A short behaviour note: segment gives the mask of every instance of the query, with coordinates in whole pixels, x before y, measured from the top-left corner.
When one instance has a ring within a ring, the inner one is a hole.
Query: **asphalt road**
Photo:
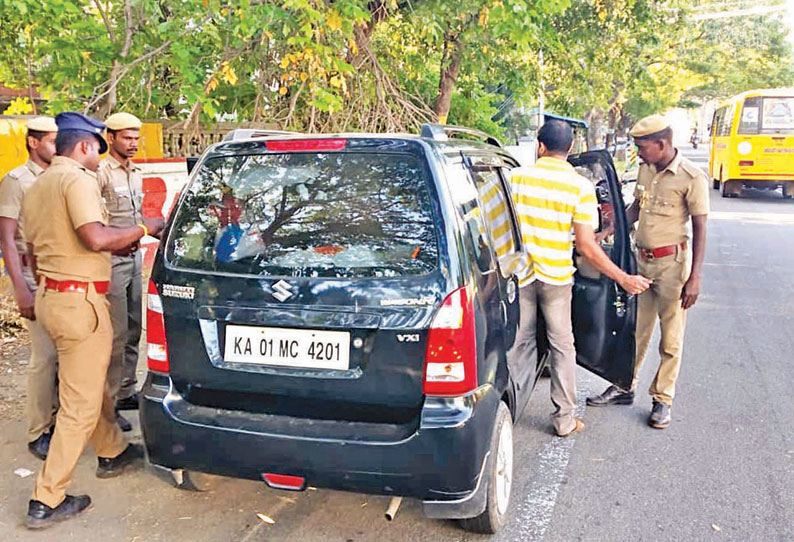
[[[781,200],[779,194],[752,193],[741,199],[724,200],[713,190],[702,297],[689,314],[685,352],[671,428],[661,432],[645,425],[651,398],[644,394],[655,370],[659,355],[651,352],[641,373],[641,394],[633,407],[581,408],[589,428],[569,441],[552,437],[549,416],[548,381],[541,382],[516,430],[516,466],[511,523],[493,540],[504,541],[790,541],[794,540],[794,393],[794,275],[794,202]],[[141,469],[117,479],[102,481],[93,478],[94,460],[90,451],[83,455],[72,491],[91,493],[95,507],[82,518],[59,525],[45,534],[28,533],[21,525],[33,479],[12,474],[19,467],[35,471],[41,465],[25,451],[22,420],[0,420],[0,540],[160,541],[167,540],[213,541],[217,540],[350,541],[403,540],[467,541],[488,539],[464,533],[454,523],[424,519],[418,502],[406,501],[393,523],[383,519],[387,498],[320,490],[292,493],[275,491],[255,482],[216,478],[205,480],[209,491],[199,493],[176,490],[149,469]],[[604,388],[603,381],[580,369],[579,397]],[[705,166],[707,150],[684,151]],[[136,423],[135,438],[141,439]]]

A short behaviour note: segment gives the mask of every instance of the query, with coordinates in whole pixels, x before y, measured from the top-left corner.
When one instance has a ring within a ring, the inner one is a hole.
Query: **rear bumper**
[[[771,174],[769,175],[764,174],[757,177],[746,177],[744,176],[738,179],[729,179],[739,182],[748,187],[761,187],[773,189],[777,187],[794,183],[794,176],[783,177],[779,177]]]
[[[306,477],[307,485],[366,493],[407,496],[425,501],[425,512],[432,517],[460,518],[477,516],[484,509],[487,484],[481,482],[487,463],[493,424],[500,399],[493,387],[487,385],[464,397],[450,398],[426,398],[419,423],[407,428],[384,427],[380,424],[303,419],[210,408],[190,404],[174,389],[167,377],[149,374],[143,388],[140,414],[143,433],[150,461],[157,466],[192,470],[234,477],[260,480],[265,472]]]

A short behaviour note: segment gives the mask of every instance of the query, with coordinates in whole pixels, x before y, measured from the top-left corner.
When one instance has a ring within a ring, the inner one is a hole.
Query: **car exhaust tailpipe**
[[[402,497],[392,497],[388,506],[385,513],[385,518],[389,521],[393,521],[396,516],[402,501]]]

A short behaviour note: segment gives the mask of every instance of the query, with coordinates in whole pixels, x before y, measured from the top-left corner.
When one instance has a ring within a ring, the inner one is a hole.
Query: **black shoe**
[[[139,395],[137,391],[129,397],[117,401],[115,406],[116,410],[138,410],[139,406]]]
[[[86,495],[76,496],[66,495],[64,501],[56,507],[52,508],[41,502],[36,500],[30,500],[26,521],[26,526],[30,529],[42,529],[48,527],[57,522],[69,519],[78,515],[87,509],[91,503],[90,497]]]
[[[125,418],[117,411],[116,414],[116,421],[120,428],[122,432],[129,432],[132,430],[132,426],[130,422]]]
[[[28,449],[34,456],[41,460],[45,460],[47,456],[50,444],[52,433],[46,432],[33,441],[28,443]]]
[[[115,477],[119,475],[130,465],[135,461],[144,457],[144,451],[142,446],[137,444],[129,444],[123,452],[114,458],[98,458],[98,465],[96,473],[97,477],[102,479]]]
[[[654,400],[651,414],[648,421],[649,425],[654,428],[661,429],[667,428],[671,422],[671,408],[663,403],[655,401]]]
[[[630,405],[633,404],[634,398],[634,391],[626,391],[611,384],[602,394],[595,396],[587,397],[586,404],[592,406],[626,405]]]

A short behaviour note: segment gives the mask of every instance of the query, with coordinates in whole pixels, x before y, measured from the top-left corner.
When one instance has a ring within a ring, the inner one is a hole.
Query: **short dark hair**
[[[62,156],[70,154],[79,143],[86,140],[93,140],[96,138],[92,133],[70,130],[66,131],[58,131],[56,138],[56,153]]]
[[[29,136],[40,141],[43,140],[42,139],[48,132],[41,131],[28,129],[25,140],[25,145],[29,155],[31,151],[31,149],[27,139]]]
[[[549,151],[556,153],[568,153],[571,148],[573,140],[573,131],[571,126],[566,122],[560,120],[552,119],[545,122],[538,132],[538,141],[544,144]]]

